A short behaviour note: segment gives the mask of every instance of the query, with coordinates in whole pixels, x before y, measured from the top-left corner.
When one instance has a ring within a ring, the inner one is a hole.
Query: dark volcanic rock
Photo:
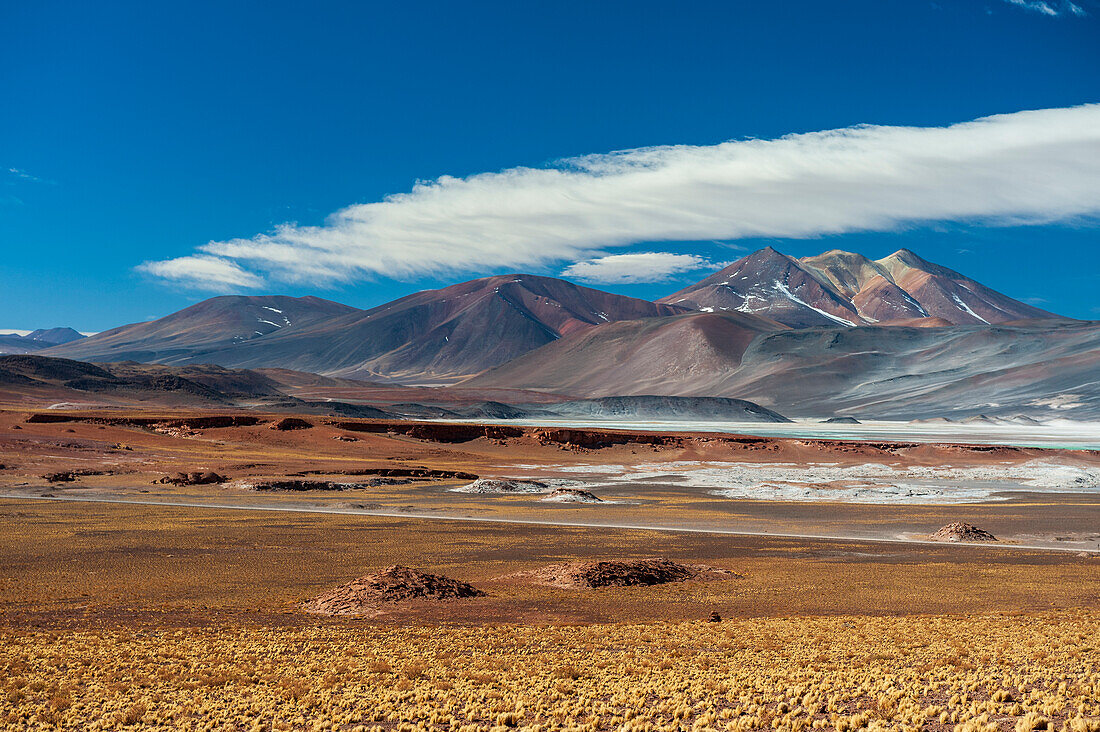
[[[599,588],[603,587],[648,586],[700,578],[715,579],[740,577],[736,573],[702,565],[685,565],[666,559],[645,559],[647,560],[578,562],[550,565],[538,570],[517,575],[529,577],[540,583],[563,587]]]
[[[286,431],[310,429],[314,426],[311,422],[300,418],[290,417],[286,417],[272,424],[270,428],[279,431]]]
[[[523,429],[509,426],[465,424],[389,422],[378,421],[368,422],[342,422],[329,422],[334,427],[352,432],[382,433],[401,434],[418,439],[437,442],[450,443],[466,442],[480,438],[499,439],[521,437],[524,433]]]
[[[406,477],[430,479],[455,479],[476,480],[479,476],[468,472],[443,469],[434,469],[418,467],[400,468],[366,468],[335,470],[307,470],[294,473],[293,476],[318,475],[377,476],[388,477]]]

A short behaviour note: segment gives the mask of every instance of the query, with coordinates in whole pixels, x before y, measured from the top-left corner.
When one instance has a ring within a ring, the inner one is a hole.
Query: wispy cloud
[[[564,269],[561,275],[585,282],[608,284],[624,284],[668,281],[673,275],[705,268],[718,268],[704,257],[690,254],[677,254],[665,252],[642,252],[605,256],[574,263]]]
[[[1082,7],[1069,0],[1047,0],[1003,0],[1007,3],[1018,6],[1030,11],[1053,17],[1065,15],[1085,16],[1086,12]]]
[[[323,226],[282,225],[271,233],[202,245],[195,256],[144,265],[145,271],[178,280],[209,281],[220,287],[260,284],[260,273],[272,280],[321,282],[346,281],[375,276],[406,278],[432,274],[544,267],[613,254],[607,250],[644,242],[734,240],[755,237],[805,238],[856,231],[889,230],[914,221],[961,221],[994,224],[1035,224],[1100,214],[1100,104],[992,116],[946,127],[863,126],[764,140],[741,140],[710,146],[664,146],[568,159],[548,168],[518,168],[464,178],[444,177],[374,203],[354,205],[334,213]]]
[[[146,262],[138,266],[139,270],[167,280],[191,284],[215,291],[229,291],[240,288],[251,289],[264,285],[264,280],[255,274],[245,270],[235,262],[217,257],[200,254],[157,262]]]
[[[9,182],[14,181],[20,181],[34,183],[41,183],[52,184],[52,181],[33,175],[22,169],[12,167],[8,167],[6,171]]]

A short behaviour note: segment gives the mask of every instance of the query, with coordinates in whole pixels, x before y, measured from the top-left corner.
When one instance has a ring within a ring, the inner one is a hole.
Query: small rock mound
[[[943,527],[931,535],[930,539],[934,541],[967,542],[994,542],[999,540],[989,532],[967,523],[959,522],[953,522]]]
[[[281,431],[285,431],[307,429],[311,429],[314,425],[306,420],[294,417],[286,417],[272,424],[270,429]]]
[[[497,479],[493,478],[479,478],[471,483],[451,490],[456,492],[486,494],[491,493],[518,494],[533,494],[549,492],[550,488],[548,484],[534,480]]]
[[[87,469],[77,469],[75,470],[62,471],[44,474],[41,477],[50,483],[65,482],[72,482],[81,477],[111,474],[110,471]]]
[[[652,559],[628,561],[613,560],[589,562],[574,562],[550,565],[541,569],[512,575],[518,577],[528,577],[537,583],[566,588],[590,588],[637,586],[648,586],[697,579],[719,579],[741,577],[736,573],[703,565],[685,565],[666,559]]]
[[[191,472],[180,472],[173,476],[165,476],[155,482],[159,483],[182,486],[187,485],[199,485],[218,484],[225,483],[228,479],[224,476],[212,471],[195,471]]]
[[[583,489],[571,488],[557,488],[547,496],[541,500],[549,502],[576,503],[598,503],[604,501],[592,493]]]
[[[360,615],[369,614],[377,609],[378,604],[420,599],[441,600],[459,599],[485,596],[484,592],[464,582],[441,575],[430,574],[399,565],[394,565],[376,574],[362,577],[312,599],[303,606],[304,611],[325,615]]]

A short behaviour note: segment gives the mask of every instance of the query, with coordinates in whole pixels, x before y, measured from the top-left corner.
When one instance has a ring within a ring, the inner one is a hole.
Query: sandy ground
[[[28,423],[26,410],[0,412],[0,725],[14,729],[468,730],[632,729],[1022,732],[1100,731],[1100,557],[1080,553],[1100,527],[1095,492],[1015,490],[970,503],[871,503],[755,500],[714,495],[701,474],[682,475],[697,463],[751,465],[775,478],[790,465],[854,467],[876,462],[892,469],[1017,469],[1039,460],[1091,471],[1100,461],[1091,453],[777,439],[732,441],[694,434],[656,445],[632,440],[598,449],[524,435],[457,442],[340,429],[314,417],[312,429],[282,432],[259,426],[158,431],[92,422]],[[368,480],[346,472],[398,468],[597,482],[601,504],[546,503],[541,496],[456,493],[469,479],[441,478],[341,491],[258,493],[235,485],[309,472],[308,479]],[[396,563],[467,581],[487,594],[463,600],[401,602],[366,617],[319,617],[301,611],[305,600]],[[654,557],[730,570],[737,575],[644,587],[568,589],[532,583],[522,574],[557,562]],[[1003,545],[928,544],[918,539],[957,519],[975,523],[1002,537]],[[214,470],[234,481],[224,485],[176,486],[153,482],[166,474]],[[40,476],[61,470],[80,473],[74,481],[50,483]],[[608,474],[639,478],[608,483]]]
[[[1080,558],[1068,553],[951,545],[937,546],[731,536],[498,524],[471,525],[431,520],[107,504],[2,500],[0,517],[6,529],[1,542],[3,617],[9,623],[67,627],[113,623],[119,616],[152,623],[203,624],[228,615],[238,620],[299,624],[297,605],[321,591],[392,564],[404,564],[455,577],[486,590],[489,596],[468,601],[393,608],[386,616],[393,620],[453,620],[465,622],[589,622],[705,619],[713,610],[730,617],[806,615],[959,613],[1093,607],[1100,601],[1100,560]],[[557,590],[501,577],[562,560],[653,556],[709,564],[745,575],[739,579],[593,592]]]

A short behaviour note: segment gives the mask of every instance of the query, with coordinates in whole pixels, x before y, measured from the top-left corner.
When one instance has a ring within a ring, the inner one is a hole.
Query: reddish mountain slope
[[[852,326],[862,322],[854,306],[830,283],[819,278],[797,260],[768,247],[747,256],[696,284],[658,301],[710,312],[737,311],[763,316],[796,328],[843,325]]]
[[[742,355],[758,335],[787,329],[783,325],[761,317],[734,311],[727,313],[692,313],[675,317],[610,323],[568,336],[464,382],[463,386],[477,387],[508,384],[510,388],[542,389],[581,396],[603,396],[623,394],[666,394],[671,384],[697,386],[696,394],[706,393],[709,386],[720,383],[740,364]]]
[[[407,381],[451,381],[506,362],[566,335],[576,333],[602,323],[675,314],[685,310],[583,287],[559,279],[518,274],[479,279],[436,290],[419,292],[379,307],[237,347],[216,356],[217,362],[240,367],[277,366],[332,375],[356,377],[380,376]]]
[[[992,324],[1029,319],[1065,319],[1009,298],[954,271],[926,261],[904,249],[876,262],[856,253],[835,250],[813,257],[794,259],[768,248],[753,253],[715,274],[660,301],[707,311],[735,310],[763,315],[796,328],[858,325],[929,318],[927,325],[944,321],[953,324]]]

